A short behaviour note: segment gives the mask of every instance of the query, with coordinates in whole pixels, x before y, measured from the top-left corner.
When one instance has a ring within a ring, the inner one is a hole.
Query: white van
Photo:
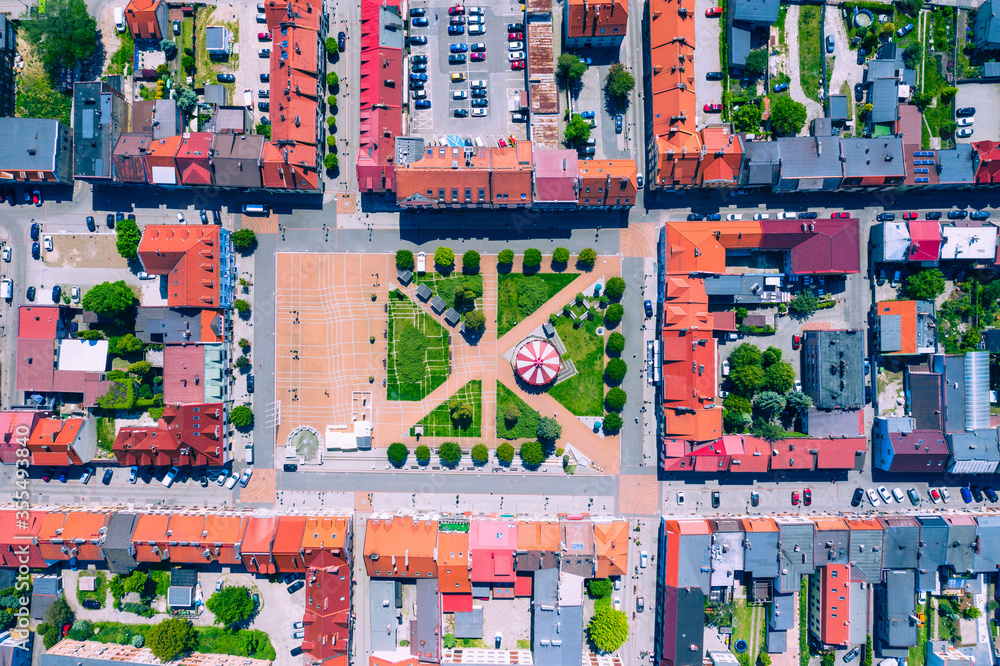
[[[248,465],[254,465],[254,453],[253,444],[247,444],[245,448],[245,463]]]
[[[4,279],[0,284],[0,295],[4,300],[11,301],[13,297],[13,281],[10,279]]]
[[[263,204],[245,204],[242,208],[243,214],[265,214],[267,211],[267,206]]]
[[[417,254],[417,265],[416,263],[417,272],[422,274],[426,272],[426,253],[422,251]]]
[[[474,140],[475,146],[481,148],[485,147],[485,143],[481,137],[476,137]]]
[[[122,7],[114,7],[114,16],[115,24],[116,28],[119,33],[125,32],[126,26],[124,15],[124,11]]]

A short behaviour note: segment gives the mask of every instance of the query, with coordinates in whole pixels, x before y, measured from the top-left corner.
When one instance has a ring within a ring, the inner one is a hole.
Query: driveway
[[[840,94],[845,83],[849,84],[850,90],[846,93],[853,101],[853,87],[854,83],[862,80],[864,68],[857,64],[857,52],[850,49],[849,39],[846,30],[845,24],[840,14],[840,8],[835,5],[826,6],[825,35],[833,34],[836,44],[834,55],[834,63],[832,71],[828,71],[830,79],[828,90],[831,95]]]
[[[1000,132],[1000,84],[992,83],[971,83],[958,86],[959,91],[956,97],[956,108],[967,107],[974,107],[976,111],[973,128],[974,132],[973,136],[962,138],[955,137],[957,143],[969,143],[986,138],[996,137]]]
[[[721,27],[724,17],[709,18],[704,15],[706,10],[717,6],[716,0],[695,0],[695,23],[697,56],[694,60],[696,104],[696,118],[699,126],[706,124],[719,122],[720,118],[718,114],[705,114],[702,110],[705,104],[717,104],[722,102],[722,81],[706,81],[706,73],[720,70],[719,50],[716,46],[723,37]]]
[[[799,41],[798,30],[800,5],[796,4],[788,4],[785,24],[786,28],[786,43],[788,48],[785,62],[779,65],[779,70],[790,75],[789,94],[797,101],[805,105],[807,112],[807,120],[804,127],[808,128],[811,121],[824,115],[821,105],[817,102],[807,97],[802,89],[799,74],[800,59],[799,54]]]

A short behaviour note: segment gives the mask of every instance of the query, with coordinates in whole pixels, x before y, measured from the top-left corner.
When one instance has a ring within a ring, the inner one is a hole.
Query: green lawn
[[[764,642],[760,637],[760,630],[764,624],[763,620],[766,616],[766,611],[761,605],[757,605],[756,622],[753,621],[753,611],[755,607],[747,604],[745,600],[737,599],[735,603],[736,610],[735,615],[735,621],[730,646],[735,655],[735,644],[740,639],[746,640],[749,647],[747,653],[750,657],[750,663],[756,663],[757,653],[762,646]]]
[[[169,570],[157,569],[151,569],[148,573],[149,578],[156,584],[155,596],[159,597],[166,597],[170,584],[170,574]]]
[[[103,571],[97,570],[85,570],[79,572],[79,579],[88,578],[97,578],[95,591],[86,591],[79,589],[79,584],[77,591],[77,598],[81,603],[86,599],[90,599],[98,601],[103,609],[106,605],[107,591],[107,578]]]
[[[477,300],[483,294],[483,281],[481,275],[458,275],[447,277],[436,275],[427,275],[423,277],[415,277],[414,281],[419,284],[426,284],[451,307],[462,313],[475,309]],[[467,297],[474,294],[474,298]]]
[[[819,88],[822,69],[822,51],[823,47],[820,32],[822,6],[810,5],[800,5],[798,28],[799,32],[799,50],[800,60],[799,65],[800,81],[804,94],[815,101],[819,101]]]
[[[226,27],[235,43],[239,43],[239,24],[235,21],[230,22],[215,20],[213,16],[216,8],[206,7],[200,7],[193,24],[196,66],[197,75],[196,84],[201,85],[205,82],[216,83],[216,74],[225,72],[234,73],[239,69],[239,54],[234,52],[225,60],[212,60],[205,48],[207,27],[221,25]],[[235,95],[235,84],[225,84],[231,98]],[[177,58],[184,56],[182,49]]]
[[[389,300],[389,328],[387,396],[389,400],[400,400],[413,401],[420,400],[444,382],[449,375],[449,334],[443,326],[421,310],[401,292],[395,291]]]
[[[541,273],[528,276],[518,273],[498,275],[498,310],[497,315],[498,337],[509,331],[518,323],[526,317],[537,310],[547,301],[577,278],[579,273]]]
[[[424,437],[481,437],[482,387],[482,380],[472,380],[460,389],[452,396],[420,420],[417,425],[424,425]],[[450,404],[453,400],[471,405],[473,409],[473,417],[466,427],[462,427],[451,419]],[[414,437],[414,430],[411,429],[410,435]]]
[[[576,416],[602,416],[604,412],[603,404],[604,396],[604,338],[595,334],[596,329],[600,324],[600,319],[590,318],[577,328],[570,318],[559,316],[555,324],[555,328],[567,351],[564,356],[572,360],[578,373],[554,386],[547,392]]]
[[[496,420],[497,434],[499,438],[512,440],[523,439],[535,439],[540,414],[528,405],[512,391],[498,380],[497,384],[496,411]],[[508,426],[504,416],[508,407],[515,406],[521,415],[515,422]]]
[[[116,433],[115,419],[106,417],[99,417],[97,420],[97,443],[100,450],[111,454],[113,444]]]
[[[270,661],[276,659],[276,653],[267,634],[259,630],[239,630],[230,632],[218,627],[210,627],[194,626],[197,637],[196,651],[201,653],[243,656]],[[96,633],[87,640],[109,644],[130,644],[132,637],[138,635],[145,635],[156,625],[144,624],[128,624],[113,622],[96,622],[92,624]]]
[[[70,123],[70,115],[72,104],[72,95],[58,92],[53,89],[45,72],[40,67],[29,71],[25,71],[18,77],[15,108],[17,116],[31,118],[53,118],[58,120],[68,127]]]

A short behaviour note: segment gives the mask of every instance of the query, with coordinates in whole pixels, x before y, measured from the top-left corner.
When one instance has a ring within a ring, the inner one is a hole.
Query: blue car
[[[412,19],[411,24],[416,27],[425,27],[429,25],[429,20],[425,17],[416,17]]]
[[[411,73],[410,78],[413,80],[422,81],[427,82],[427,75],[423,73]]]
[[[990,212],[981,210],[977,210],[970,213],[970,219],[980,219],[978,220],[987,219],[990,217]]]
[[[465,31],[464,25],[449,25],[448,30],[448,34],[453,36],[456,35],[464,35]]]
[[[653,317],[653,308],[651,300],[648,299],[644,301],[644,305],[646,317]]]
[[[778,92],[783,92],[788,90],[788,83],[779,83],[774,86],[772,90],[777,93]]]
[[[706,216],[706,220],[711,221],[721,221],[722,217],[721,214],[711,214]]]
[[[592,111],[581,111],[580,116],[584,119],[594,119],[596,114]]]
[[[414,107],[418,109],[427,109],[431,108],[431,104],[430,100],[425,99],[421,99],[414,102]]]
[[[973,499],[970,489],[967,487],[962,487],[960,492],[965,503],[968,504],[972,503]]]
[[[463,53],[468,51],[468,45],[465,43],[454,43],[450,45],[450,53]]]

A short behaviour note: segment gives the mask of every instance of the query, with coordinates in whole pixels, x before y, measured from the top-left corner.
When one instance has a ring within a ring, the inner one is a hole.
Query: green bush
[[[479,331],[484,329],[486,322],[485,315],[479,310],[473,310],[466,313],[463,318],[463,323],[468,330]]]
[[[541,443],[537,442],[528,442],[521,445],[520,450],[520,456],[525,467],[532,468],[536,468],[544,462],[547,456]]]
[[[623,317],[624,313],[624,307],[619,303],[612,303],[607,309],[605,313],[605,323],[610,327],[617,326]]]
[[[626,613],[608,608],[603,608],[594,614],[587,628],[590,640],[599,651],[605,653],[610,653],[620,648],[628,638],[629,628]]]
[[[626,288],[626,283],[621,277],[615,276],[610,278],[609,278],[605,287],[605,292],[611,299],[616,300],[620,299],[623,295]]]
[[[624,424],[622,418],[618,413],[610,412],[604,415],[603,427],[604,431],[611,434],[619,432]]]
[[[472,460],[475,465],[483,465],[487,463],[489,459],[489,449],[483,444],[476,444],[471,451],[471,456]]]
[[[595,265],[597,256],[596,251],[591,248],[586,248],[580,252],[577,258],[580,265],[589,270]]]
[[[328,169],[334,169],[338,167],[339,163],[338,159],[336,155],[332,153],[328,153],[324,158],[324,166]]]
[[[106,394],[98,398],[98,405],[103,409],[115,409],[126,410],[134,407],[136,398],[135,393],[135,382],[131,379],[119,379],[113,381]]]
[[[496,454],[498,459],[501,463],[508,464],[512,462],[515,452],[513,446],[508,443],[503,443],[496,449]]]
[[[434,262],[439,268],[450,269],[454,266],[455,258],[455,253],[450,247],[438,247],[434,254]]]
[[[525,251],[523,257],[523,264],[524,268],[537,268],[542,263],[542,254],[538,249],[530,248]]]
[[[457,466],[461,459],[462,455],[462,451],[459,445],[454,442],[445,442],[438,448],[438,455],[442,463],[443,464],[452,467]]]
[[[396,467],[400,467],[405,463],[409,453],[409,451],[405,444],[399,442],[395,442],[388,447],[387,451],[388,461]]]
[[[610,384],[618,384],[623,380],[627,372],[627,365],[624,360],[617,358],[612,358],[607,362],[605,369],[606,382]]]
[[[605,405],[608,410],[612,412],[621,412],[625,405],[627,400],[627,395],[625,391],[617,386],[609,390],[605,397]]]
[[[253,424],[254,420],[252,409],[246,405],[239,405],[232,408],[229,414],[229,422],[235,427],[239,429],[249,428]]]
[[[606,578],[587,579],[586,585],[588,596],[592,599],[598,599],[611,596],[613,589],[613,585],[611,580]]]
[[[199,639],[190,621],[178,618],[170,618],[162,621],[147,632],[148,647],[156,657],[165,663],[169,662],[179,656],[192,651],[196,646]]]
[[[242,315],[249,312],[251,308],[249,302],[243,299],[236,299],[233,304],[233,308],[240,314]]]
[[[610,334],[606,346],[606,352],[609,356],[614,355],[619,355],[623,352],[625,344],[625,337],[619,332],[615,331]]]
[[[472,274],[479,273],[481,258],[479,253],[474,250],[467,250],[462,257],[462,269],[464,273]]]
[[[430,461],[431,453],[430,448],[425,445],[419,445],[415,450],[415,457],[419,464],[426,464]]]
[[[567,264],[570,257],[570,253],[568,249],[563,247],[558,247],[553,251],[552,258],[552,262],[558,264]]]
[[[502,265],[508,265],[512,264],[515,256],[513,251],[509,249],[505,249],[500,251],[497,257],[498,263]]]
[[[395,260],[397,268],[405,270],[413,270],[415,264],[413,251],[408,250],[398,250],[395,256]]]
[[[538,422],[536,433],[539,440],[550,443],[554,442],[561,437],[562,431],[562,427],[556,419],[549,417],[541,417]]]

